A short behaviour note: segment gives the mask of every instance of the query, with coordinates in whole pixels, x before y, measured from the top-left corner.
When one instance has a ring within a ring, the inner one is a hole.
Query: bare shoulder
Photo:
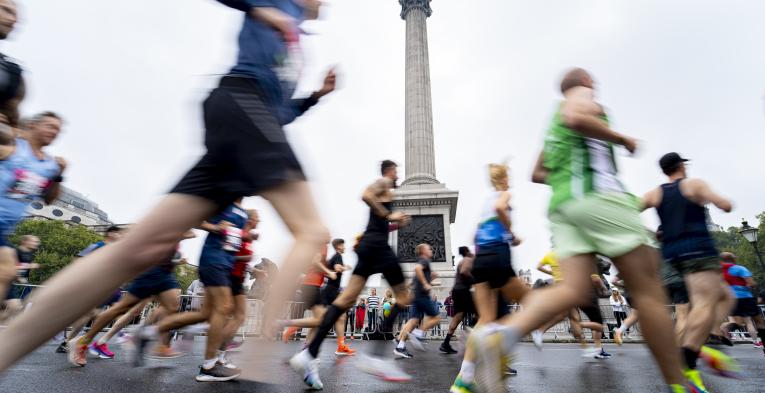
[[[14,145],[0,145],[0,160],[4,160],[6,159],[14,153],[15,147]]]

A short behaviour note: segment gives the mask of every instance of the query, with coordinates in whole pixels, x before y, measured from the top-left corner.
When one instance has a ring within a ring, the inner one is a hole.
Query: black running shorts
[[[389,245],[384,241],[364,241],[363,238],[356,251],[358,258],[357,264],[352,274],[367,278],[373,274],[382,273],[390,287],[394,287],[404,282],[404,278],[403,273],[399,264],[399,260]]]
[[[670,299],[671,304],[689,304],[689,295],[686,286],[684,282],[680,281],[681,282],[674,282],[667,285],[665,287],[668,293],[669,301]]]
[[[291,181],[306,180],[302,169],[271,107],[267,104],[261,89],[254,78],[226,76],[222,78],[218,87],[212,91],[203,104],[206,153],[170,192],[198,196],[215,202],[220,208],[226,207],[239,197],[256,195],[260,192]]]
[[[301,300],[306,310],[315,306],[320,304],[320,287],[313,285],[307,285],[303,284],[305,285],[301,285]]]
[[[732,314],[733,316],[742,317],[752,317],[757,315],[761,312],[757,304],[756,299],[752,297],[753,298],[738,298],[736,306]]]
[[[322,304],[328,306],[332,304],[336,299],[339,295],[339,288],[332,285],[325,285],[321,290],[321,298]]]
[[[486,282],[494,289],[502,287],[509,282],[512,277],[516,277],[516,273],[513,269],[509,244],[504,243],[492,246],[480,246],[477,251],[475,259],[473,263],[472,274],[475,284]]]
[[[603,319],[599,305],[598,298],[593,296],[589,304],[578,308],[588,317],[589,321],[594,322],[599,324],[603,324]]]
[[[472,295],[469,289],[459,289],[452,291],[452,295],[454,311],[456,313],[475,313],[475,304],[474,306]]]

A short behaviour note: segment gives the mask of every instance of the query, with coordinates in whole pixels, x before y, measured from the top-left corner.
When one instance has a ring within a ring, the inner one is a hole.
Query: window
[[[34,202],[31,204],[32,208],[39,210],[43,208],[43,204],[39,202]]]
[[[63,211],[62,211],[59,209],[54,209],[52,212],[53,215],[57,217],[59,217],[63,216]]]
[[[77,223],[81,223],[81,218],[77,216],[73,216],[71,219],[72,222]]]

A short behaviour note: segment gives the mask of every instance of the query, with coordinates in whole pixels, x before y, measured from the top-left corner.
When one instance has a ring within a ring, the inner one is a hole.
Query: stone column
[[[405,100],[405,133],[406,155],[405,162],[406,174],[403,185],[414,184],[434,184],[438,183],[435,170],[433,126],[432,114],[426,18],[431,15],[430,0],[398,0],[402,6],[401,16],[406,22],[406,47]]]

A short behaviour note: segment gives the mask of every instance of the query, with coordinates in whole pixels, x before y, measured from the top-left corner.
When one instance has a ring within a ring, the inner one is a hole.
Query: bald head
[[[17,8],[16,3],[12,0],[0,0],[0,40],[6,39],[8,35],[12,32],[17,21]]]
[[[737,259],[736,255],[730,252],[724,252],[720,254],[721,259],[726,262],[731,263],[736,263]]]
[[[568,89],[576,87],[583,86],[581,87],[593,88],[593,80],[590,74],[585,70],[581,68],[575,68],[568,71],[564,76],[561,82],[561,91],[564,95]]]

